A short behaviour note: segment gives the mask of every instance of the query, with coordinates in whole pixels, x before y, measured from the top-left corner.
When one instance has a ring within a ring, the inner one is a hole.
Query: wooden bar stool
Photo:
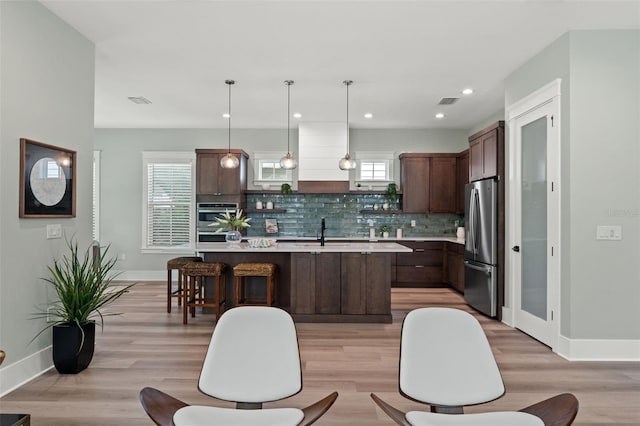
[[[182,291],[183,288],[181,267],[190,262],[202,262],[202,258],[198,257],[177,257],[167,261],[167,312],[171,314],[171,298],[178,298],[178,306],[182,305],[182,300],[183,296]],[[172,271],[177,269],[178,273],[177,290],[172,290]]]
[[[181,268],[183,279],[184,296],[183,317],[183,323],[187,325],[188,317],[188,311],[191,310],[191,316],[195,318],[195,307],[214,307],[217,321],[222,313],[226,300],[225,277],[226,264],[214,262],[192,262],[186,264]],[[214,289],[215,293],[214,302],[207,302],[206,298],[204,281],[205,277],[213,277],[215,285]]]
[[[275,276],[277,269],[277,265],[270,263],[240,263],[233,268],[234,276],[234,280],[235,306],[272,306],[275,298]],[[245,291],[245,277],[266,277],[266,301],[261,301],[249,300],[246,296]]]

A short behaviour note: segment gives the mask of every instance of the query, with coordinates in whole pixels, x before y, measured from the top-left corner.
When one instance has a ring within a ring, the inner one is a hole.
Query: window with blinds
[[[144,190],[145,197],[143,205],[143,248],[150,249],[194,248],[193,201],[194,193],[194,165],[195,153],[145,152],[143,156]]]
[[[100,218],[100,151],[93,151],[93,170],[92,213],[92,237],[94,241],[99,241],[100,234],[99,230]]]

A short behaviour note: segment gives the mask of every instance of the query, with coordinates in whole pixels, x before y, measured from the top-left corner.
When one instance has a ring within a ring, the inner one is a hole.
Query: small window
[[[279,160],[277,161],[264,159],[258,161],[259,165],[259,173],[258,180],[265,181],[285,181],[289,180],[288,174],[286,169],[283,169],[280,165]]]
[[[368,161],[364,160],[366,161],[361,161],[360,168],[360,173],[359,180],[364,181],[389,181],[389,164],[388,160],[382,160]]]

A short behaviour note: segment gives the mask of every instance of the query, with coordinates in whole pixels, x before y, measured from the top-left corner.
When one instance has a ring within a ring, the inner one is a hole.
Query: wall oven
[[[208,225],[217,221],[215,220],[227,211],[231,214],[235,214],[240,206],[236,203],[197,202],[196,206],[197,220],[197,225],[196,234],[198,243],[205,242],[225,242],[225,232],[216,232],[216,228]]]

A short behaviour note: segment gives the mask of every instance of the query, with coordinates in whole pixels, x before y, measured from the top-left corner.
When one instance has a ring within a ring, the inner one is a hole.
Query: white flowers
[[[239,228],[244,228],[252,226],[248,223],[252,218],[243,217],[243,213],[242,209],[238,209],[236,213],[232,214],[228,211],[222,214],[220,218],[216,218],[216,222],[212,223],[207,226],[217,227],[218,231],[229,230],[236,230]]]

